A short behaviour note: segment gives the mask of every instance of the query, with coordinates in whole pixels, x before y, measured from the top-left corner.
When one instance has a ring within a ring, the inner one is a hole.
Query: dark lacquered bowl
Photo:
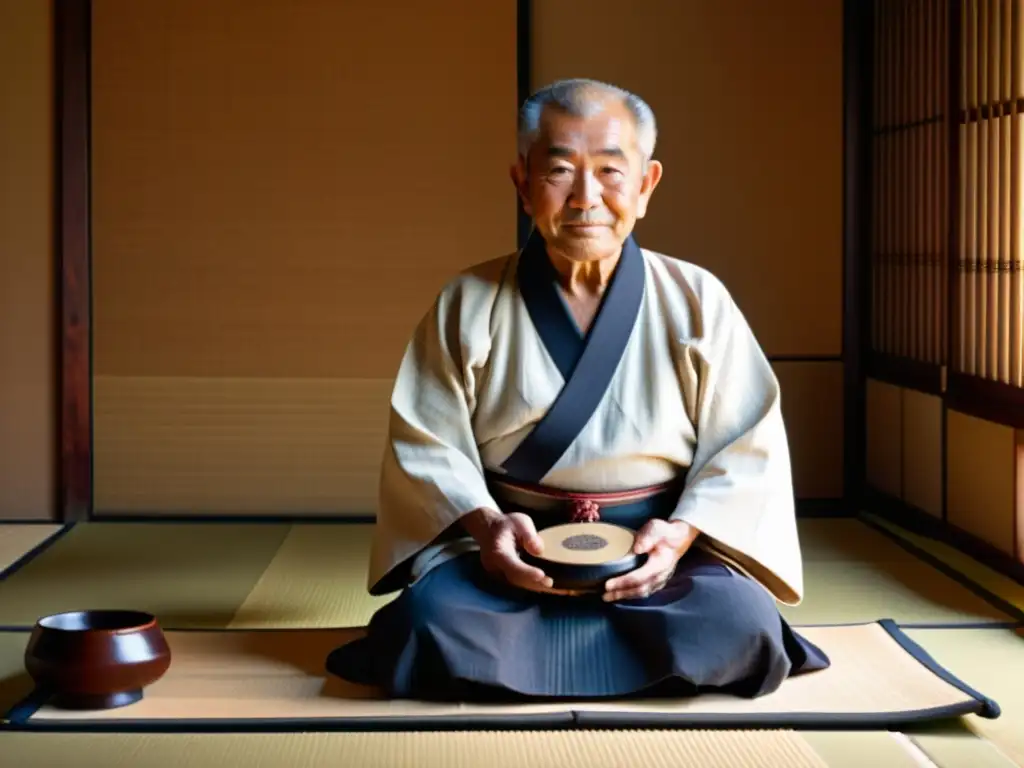
[[[162,631],[153,615],[144,612],[127,610],[91,610],[57,614],[39,619],[34,627],[25,652],[26,669],[39,688],[49,694],[51,704],[62,708],[85,709],[107,709],[124,706],[139,701],[143,695],[143,689],[164,676],[171,662],[171,653]]]
[[[602,522],[572,522],[543,528],[538,533],[544,544],[544,554],[537,556],[525,550],[520,552],[521,559],[527,564],[538,568],[553,580],[553,589],[577,592],[600,592],[608,580],[639,568],[647,561],[648,554],[637,554],[632,551],[636,532],[623,526]]]

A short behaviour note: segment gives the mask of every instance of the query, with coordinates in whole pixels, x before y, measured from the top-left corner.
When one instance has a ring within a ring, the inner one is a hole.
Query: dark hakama
[[[335,650],[327,660],[327,671],[351,681],[383,688],[390,696],[426,699],[463,699],[517,696],[578,698],[665,694],[684,695],[716,690],[748,698],[775,691],[788,676],[827,667],[828,659],[820,650],[793,631],[779,614],[772,597],[758,584],[700,550],[692,550],[681,561],[666,587],[648,598],[606,603],[599,597],[534,594],[499,582],[483,570],[477,553],[467,553],[437,567],[372,616],[367,636]]]

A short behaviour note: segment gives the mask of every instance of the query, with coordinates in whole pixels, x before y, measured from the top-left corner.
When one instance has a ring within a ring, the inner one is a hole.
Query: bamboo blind
[[[1023,0],[958,0],[960,23],[959,155],[960,177],[958,201],[959,236],[957,245],[954,302],[955,320],[953,369],[959,372],[1021,387],[1022,376],[1021,171],[1021,127],[1024,116],[1024,60],[1021,48],[1021,16]]]
[[[873,117],[871,341],[874,352],[943,365],[947,351],[946,312],[948,248],[948,125],[945,118],[948,99],[947,52],[948,0],[877,0],[875,18]]]

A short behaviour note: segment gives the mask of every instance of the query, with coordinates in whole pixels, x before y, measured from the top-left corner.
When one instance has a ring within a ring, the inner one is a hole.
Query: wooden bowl
[[[50,694],[50,703],[54,706],[73,709],[108,709],[124,706],[141,700],[144,688],[161,678],[169,667],[172,655],[154,615],[144,612],[128,610],[88,610],[56,614],[39,619],[34,626],[25,653],[25,666],[38,688]]]

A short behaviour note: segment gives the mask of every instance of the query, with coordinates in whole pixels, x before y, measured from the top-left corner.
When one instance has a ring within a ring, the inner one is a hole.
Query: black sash
[[[627,238],[618,264],[588,334],[581,334],[558,290],[557,274],[549,259],[543,239],[535,230],[523,251],[518,264],[517,278],[520,290],[533,323],[544,345],[563,377],[564,386],[545,415],[502,466],[508,475],[520,481],[538,483],[560,459],[595,412],[613,377],[630,338],[644,295],[645,271],[642,253],[632,237]]]

